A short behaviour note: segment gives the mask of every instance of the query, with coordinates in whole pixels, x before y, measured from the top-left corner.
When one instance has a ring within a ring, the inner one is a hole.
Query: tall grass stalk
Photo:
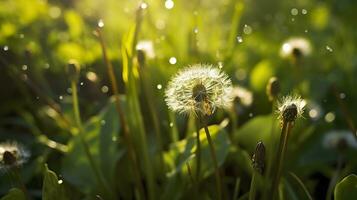
[[[256,199],[256,195],[257,179],[256,181],[258,173],[256,170],[253,170],[253,172],[251,180],[249,195],[249,200],[254,200]]]
[[[85,132],[83,128],[80,115],[78,99],[77,88],[77,81],[73,79],[71,81],[72,97],[72,101],[74,113],[75,121],[77,128],[79,132],[79,138],[91,167],[95,175],[98,186],[100,186],[104,188],[103,194],[108,195],[113,199],[113,195],[107,183],[104,178],[99,169],[95,163],[94,159],[90,151],[90,150],[89,146],[84,137]]]

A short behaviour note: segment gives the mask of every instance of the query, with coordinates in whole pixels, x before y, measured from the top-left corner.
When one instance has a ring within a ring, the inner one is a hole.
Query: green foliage
[[[14,188],[10,190],[8,194],[2,197],[1,200],[24,200],[26,199],[25,195],[20,189]]]
[[[355,174],[351,174],[349,175],[343,179],[336,185],[334,193],[334,198],[337,200],[352,200],[356,198],[357,196],[357,177]]]
[[[47,165],[46,164],[45,169],[43,182],[42,193],[42,199],[45,200],[64,200],[68,199],[66,198],[64,188],[62,182],[59,182],[57,175],[52,171],[48,169]]]

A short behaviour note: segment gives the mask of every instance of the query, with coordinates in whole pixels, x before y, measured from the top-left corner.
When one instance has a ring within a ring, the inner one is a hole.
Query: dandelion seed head
[[[149,40],[141,40],[143,41],[139,41],[136,46],[136,50],[142,50],[148,58],[153,58],[155,57],[155,53],[154,49],[153,42]]]
[[[307,39],[303,38],[292,38],[283,43],[280,53],[281,56],[284,57],[294,57],[296,58],[304,56],[308,56],[311,52],[311,47],[310,43]]]
[[[210,115],[214,113],[217,108],[226,108],[230,106],[233,99],[232,90],[233,90],[231,81],[226,74],[219,69],[211,65],[197,64],[179,71],[172,79],[167,86],[165,93],[165,100],[169,108],[170,109],[176,112],[186,114],[196,114]]]
[[[235,86],[232,91],[232,94],[235,101],[240,103],[242,105],[247,107],[251,105],[253,102],[253,95],[251,91],[247,90],[247,89],[240,86]]]
[[[26,162],[30,156],[30,153],[21,145],[16,142],[3,142],[5,143],[0,143],[0,170],[6,170],[8,169],[16,166],[20,166]]]
[[[339,149],[350,148],[357,149],[357,141],[356,139],[350,131],[344,130],[333,130],[328,132],[324,135],[324,137],[322,143],[325,148],[330,149]]]
[[[285,96],[287,97],[283,97],[281,101],[278,104],[278,110],[279,118],[284,121],[289,122],[294,122],[296,119],[297,118],[301,117],[304,111],[305,105],[306,105],[306,101],[300,98],[302,97],[298,96]]]

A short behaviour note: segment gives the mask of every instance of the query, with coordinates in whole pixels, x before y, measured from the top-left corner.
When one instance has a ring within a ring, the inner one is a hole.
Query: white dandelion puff
[[[298,37],[296,38],[292,38],[284,42],[281,48],[280,55],[283,57],[293,57],[295,58],[309,55],[311,52],[311,47],[310,43],[307,39]]]
[[[357,141],[353,134],[349,131],[345,130],[332,130],[334,131],[327,132],[324,136],[322,143],[325,148],[330,149],[338,149],[347,147],[350,148],[357,149]]]
[[[233,89],[232,94],[234,99],[242,105],[248,107],[253,103],[253,95],[251,91],[247,90],[247,89],[240,86],[234,86]]]
[[[288,122],[292,122],[296,120],[296,118],[297,118],[301,117],[304,111],[304,109],[306,105],[306,101],[300,98],[302,97],[298,96],[284,96],[278,103],[278,110],[279,118],[284,121]]]
[[[16,142],[3,142],[5,143],[0,143],[0,169],[2,170],[6,170],[10,168],[20,166],[26,162],[30,156],[30,152],[28,151],[21,145]]]
[[[148,58],[154,58],[155,56],[154,46],[152,41],[148,40],[142,40],[138,42],[136,46],[136,50],[142,50]]]
[[[211,65],[197,64],[179,71],[172,79],[169,83],[165,92],[165,100],[170,110],[180,113],[189,114],[193,113],[196,114],[210,115],[214,113],[217,108],[228,108],[233,100],[232,89],[232,85],[231,81],[227,75],[219,69]]]

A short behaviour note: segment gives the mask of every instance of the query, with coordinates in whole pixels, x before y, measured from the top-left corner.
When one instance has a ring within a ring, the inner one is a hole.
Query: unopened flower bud
[[[266,92],[268,97],[270,101],[274,101],[272,100],[276,99],[280,92],[280,84],[279,80],[275,77],[271,77],[268,82],[266,89]]]
[[[140,67],[144,67],[145,66],[145,62],[146,56],[144,51],[140,49],[138,49],[137,52],[137,60],[139,64]]]
[[[261,174],[263,173],[265,164],[265,147],[263,143],[259,141],[256,147],[255,152],[252,158],[252,164],[254,169]]]

